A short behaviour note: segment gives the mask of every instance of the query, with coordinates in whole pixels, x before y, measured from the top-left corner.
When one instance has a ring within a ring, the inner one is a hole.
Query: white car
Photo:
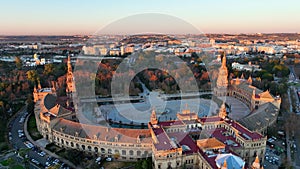
[[[53,164],[58,164],[60,161],[57,159],[56,158],[53,162]]]
[[[33,159],[31,161],[37,165],[41,164],[37,161],[38,160]]]
[[[42,157],[43,157],[47,154],[46,153],[42,151],[37,154],[40,155]]]
[[[27,148],[33,148],[34,147],[33,144],[27,141],[25,142],[24,143]]]
[[[107,159],[106,157],[106,161],[112,161],[112,158],[108,157]]]
[[[101,161],[101,157],[99,157],[94,161],[97,163]]]

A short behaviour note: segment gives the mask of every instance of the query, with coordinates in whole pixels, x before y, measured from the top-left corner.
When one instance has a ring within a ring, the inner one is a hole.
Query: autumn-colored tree
[[[21,59],[19,58],[21,57],[16,57],[15,60],[16,67],[19,69],[21,69],[23,64]]]
[[[38,79],[38,74],[36,70],[31,70],[27,71],[26,75],[27,73],[27,79],[33,83],[37,82],[39,78]]]
[[[53,64],[47,64],[44,66],[44,70],[43,74],[46,75],[53,75],[55,72],[55,68]]]

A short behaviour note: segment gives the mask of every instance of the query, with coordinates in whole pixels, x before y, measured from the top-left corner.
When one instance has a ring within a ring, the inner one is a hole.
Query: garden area
[[[38,132],[35,118],[33,114],[30,114],[28,121],[28,124],[27,129],[29,133],[33,140],[37,140],[42,138],[42,135]]]
[[[9,159],[0,162],[1,165],[7,167],[9,167],[11,169],[24,169],[24,167],[18,164],[17,164],[15,160],[11,158],[7,158]]]

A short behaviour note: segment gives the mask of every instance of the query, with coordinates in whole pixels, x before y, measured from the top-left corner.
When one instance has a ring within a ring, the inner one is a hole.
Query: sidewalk
[[[44,151],[45,152],[51,156],[58,159],[68,165],[73,168],[77,168],[79,169],[81,168],[74,165],[74,164],[67,160],[46,149],[42,147],[33,140],[27,130],[27,124],[29,117],[29,115],[28,115],[25,120],[24,125],[24,131],[25,135],[30,142],[36,146],[40,148],[40,150]]]

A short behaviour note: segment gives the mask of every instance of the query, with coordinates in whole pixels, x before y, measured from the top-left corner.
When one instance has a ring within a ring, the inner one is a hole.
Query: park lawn
[[[135,162],[128,162],[116,161],[108,162],[104,161],[103,163],[103,167],[106,168],[116,169],[125,167],[134,166],[135,164]]]
[[[3,166],[8,166],[14,163],[15,161],[11,158],[6,159],[8,160],[4,160],[0,162]]]
[[[15,165],[10,168],[12,169],[25,169],[23,166],[19,165]]]
[[[38,132],[35,118],[33,114],[32,113],[29,117],[28,122],[27,129],[29,133],[33,140],[37,140],[42,138],[42,135]]]

